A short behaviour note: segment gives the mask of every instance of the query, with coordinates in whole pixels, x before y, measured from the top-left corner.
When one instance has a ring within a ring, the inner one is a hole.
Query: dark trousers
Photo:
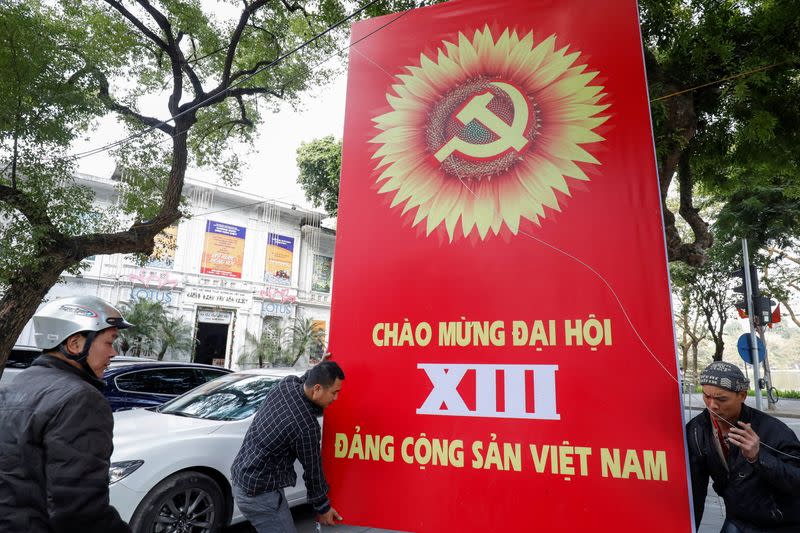
[[[745,533],[741,529],[728,519],[726,519],[719,533]]]
[[[246,495],[239,487],[233,485],[233,492],[236,503],[242,513],[258,533],[296,533],[294,522],[285,497],[283,489],[263,493],[253,496]]]

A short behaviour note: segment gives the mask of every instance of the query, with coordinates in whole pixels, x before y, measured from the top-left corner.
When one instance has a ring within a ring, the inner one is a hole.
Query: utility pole
[[[768,410],[775,410],[775,400],[776,400],[770,392],[772,388],[771,374],[768,356],[769,351],[766,342],[765,329],[763,325],[762,325],[757,328],[757,332],[761,340],[765,347],[764,368],[764,377],[766,386],[768,405]]]
[[[761,390],[759,385],[760,377],[760,364],[758,354],[758,349],[756,337],[754,317],[754,308],[752,294],[752,283],[747,238],[742,238],[743,262],[743,267],[745,282],[745,298],[747,306],[748,315],[748,319],[750,327],[750,351],[753,363],[753,370],[755,397],[756,409],[762,411],[762,401]]]

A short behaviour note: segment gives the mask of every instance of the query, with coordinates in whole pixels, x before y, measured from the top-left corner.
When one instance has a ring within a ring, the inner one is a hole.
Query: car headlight
[[[125,461],[115,462],[110,465],[109,476],[109,485],[115,483],[128,476],[135,471],[141,466],[143,465],[144,461],[140,460],[131,460],[129,461]]]

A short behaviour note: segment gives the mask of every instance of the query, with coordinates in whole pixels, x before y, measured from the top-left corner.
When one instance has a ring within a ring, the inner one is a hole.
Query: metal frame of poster
[[[232,278],[241,278],[243,265],[246,232],[246,228],[234,225],[208,220],[206,224],[206,229],[200,273]]]
[[[693,529],[660,198],[636,1],[632,0],[460,0],[356,23],[352,29],[329,349],[347,376],[339,400],[326,410],[322,450],[332,503],[349,524],[423,533],[440,532],[532,531],[561,532],[607,530],[676,533]]]
[[[264,276],[265,282],[274,284],[287,286],[291,285],[291,281],[294,251],[294,238],[272,233],[268,233],[268,240]]]

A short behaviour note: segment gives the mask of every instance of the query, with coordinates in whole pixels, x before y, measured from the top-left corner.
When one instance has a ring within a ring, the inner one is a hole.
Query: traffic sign
[[[745,333],[740,336],[737,343],[738,352],[744,361],[749,364],[753,364],[753,360],[751,352],[750,334]],[[763,362],[766,355],[766,347],[763,341],[758,337],[756,338],[759,362]]]

